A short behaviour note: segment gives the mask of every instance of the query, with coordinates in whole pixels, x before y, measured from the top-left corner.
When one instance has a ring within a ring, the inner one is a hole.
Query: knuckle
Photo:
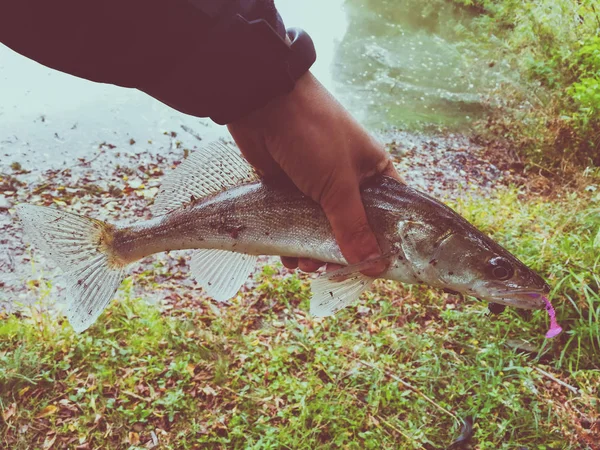
[[[374,244],[375,240],[370,227],[369,224],[362,220],[358,220],[352,226],[348,228],[345,234],[345,239],[351,244],[357,246],[368,246]]]

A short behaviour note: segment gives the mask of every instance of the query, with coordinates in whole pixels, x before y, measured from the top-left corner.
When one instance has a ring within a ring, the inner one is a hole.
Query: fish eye
[[[502,281],[510,279],[514,274],[514,269],[511,264],[508,260],[502,257],[495,257],[489,260],[487,268],[487,273],[494,278]]]

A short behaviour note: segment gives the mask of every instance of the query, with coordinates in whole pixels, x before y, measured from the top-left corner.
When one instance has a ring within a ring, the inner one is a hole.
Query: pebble
[[[5,197],[4,196],[0,196],[0,210],[7,210],[12,207],[12,203]]]
[[[133,189],[137,189],[141,187],[142,187],[143,184],[141,180],[137,179],[133,179],[135,180],[129,180],[129,186]]]

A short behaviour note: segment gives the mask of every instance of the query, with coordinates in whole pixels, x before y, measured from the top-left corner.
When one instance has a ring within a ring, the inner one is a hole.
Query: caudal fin
[[[15,207],[27,235],[36,246],[40,248],[64,271],[67,282],[67,299],[66,316],[76,332],[83,332],[95,322],[112,298],[125,276],[124,266],[114,257],[110,246],[113,234],[113,227],[101,221],[58,210],[53,208],[21,204]]]

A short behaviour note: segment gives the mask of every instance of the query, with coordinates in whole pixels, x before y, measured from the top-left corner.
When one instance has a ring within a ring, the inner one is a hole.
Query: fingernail
[[[381,253],[373,253],[369,255],[365,258],[365,261],[375,260],[381,257],[382,256]]]

